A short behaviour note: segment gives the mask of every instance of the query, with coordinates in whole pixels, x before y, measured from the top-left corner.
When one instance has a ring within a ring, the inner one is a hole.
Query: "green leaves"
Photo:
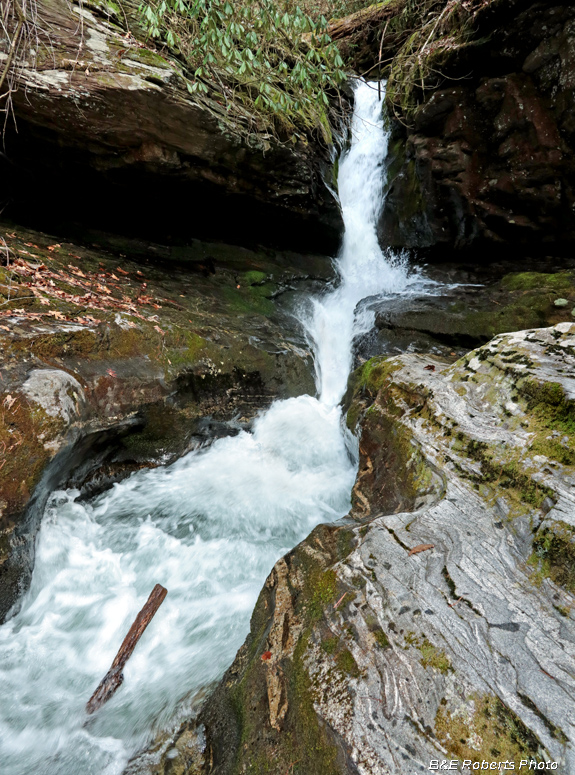
[[[331,139],[329,126],[330,94],[336,94],[339,86],[345,79],[342,59],[327,32],[327,20],[323,15],[315,19],[289,0],[279,4],[274,0],[238,0],[233,6],[230,0],[145,0],[140,9],[150,35],[161,39],[173,50],[178,50],[184,56],[192,75],[187,89],[199,98],[223,100],[229,115],[242,132],[274,133],[283,137],[300,135],[315,130],[320,132],[327,142]]]

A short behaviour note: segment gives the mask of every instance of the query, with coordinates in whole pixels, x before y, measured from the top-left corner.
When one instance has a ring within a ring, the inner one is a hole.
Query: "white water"
[[[0,774],[14,775],[120,775],[129,757],[146,743],[151,733],[166,726],[181,703],[221,676],[248,632],[250,615],[260,589],[274,562],[321,522],[337,520],[347,512],[357,464],[354,441],[345,430],[338,404],[344,392],[351,364],[353,338],[372,324],[368,306],[356,309],[362,299],[376,295],[421,293],[422,283],[401,264],[383,256],[374,229],[381,206],[382,165],[387,143],[376,89],[363,84],[357,88],[352,146],[340,162],[339,186],[346,231],[338,268],[342,282],[330,294],[310,301],[302,320],[315,355],[319,398],[304,396],[275,403],[257,419],[252,432],[218,440],[205,450],[193,452],[171,466],[137,473],[90,503],[76,502],[74,491],[56,493],[49,504],[38,539],[34,575],[19,614],[0,629]],[[152,588],[158,581],[170,591],[125,668],[125,682],[115,696],[85,726],[84,704],[107,670],[127,630]]]

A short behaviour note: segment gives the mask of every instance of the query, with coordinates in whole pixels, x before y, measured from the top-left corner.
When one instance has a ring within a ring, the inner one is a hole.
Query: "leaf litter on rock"
[[[50,298],[91,309],[103,310],[107,309],[121,311],[143,320],[157,320],[157,316],[147,317],[138,311],[138,306],[151,306],[155,309],[161,309],[161,305],[157,303],[153,296],[142,292],[148,285],[143,282],[135,300],[124,293],[121,298],[117,298],[108,286],[108,278],[119,279],[114,273],[101,272],[95,273],[85,272],[75,265],[68,264],[69,272],[49,269],[44,263],[34,264],[21,258],[16,258],[10,265],[10,270],[20,277],[20,286],[30,289],[32,295],[25,298],[36,298],[40,304],[50,305]],[[95,318],[87,315],[76,317],[51,310],[45,313],[33,312],[20,308],[0,311],[0,317],[9,317],[16,314],[29,319],[38,320],[44,315],[49,315],[61,320],[72,320],[83,325],[88,325],[101,322]],[[62,283],[79,289],[85,293],[81,295],[68,292],[58,287],[57,283]],[[20,250],[18,252],[37,258],[26,251]],[[116,271],[126,275],[129,274],[118,267]],[[47,249],[54,249],[61,245],[53,245]]]

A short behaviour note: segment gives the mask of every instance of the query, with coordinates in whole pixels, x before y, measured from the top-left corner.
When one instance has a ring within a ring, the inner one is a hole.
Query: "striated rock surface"
[[[575,572],[575,379],[575,324],[561,323],[553,327],[500,335],[450,366],[436,358],[413,355],[372,359],[356,372],[349,397],[348,425],[360,428],[360,463],[350,524],[322,526],[276,565],[258,599],[247,641],[200,715],[205,727],[204,771],[211,773],[396,774],[427,772],[432,760],[504,762],[556,762],[558,773],[575,771]],[[180,754],[175,750],[154,772],[171,772]]]
[[[312,256],[258,253],[229,246],[196,242],[188,248],[173,249],[112,239],[107,250],[57,241],[47,235],[7,226],[0,278],[0,618],[4,617],[28,582],[32,568],[34,539],[49,491],[71,483],[92,494],[142,466],[168,462],[214,437],[236,433],[273,399],[314,391],[311,357],[278,300],[329,273],[327,262]],[[315,280],[308,274],[311,267],[317,271]]]
[[[572,159],[575,142],[575,9],[569,4],[541,2],[492,3],[471,44],[457,50],[440,70],[446,77],[439,88],[428,92],[408,129],[397,123],[395,140],[390,147],[389,191],[381,222],[382,231],[393,245],[409,247],[454,246],[461,249],[510,244],[532,250],[550,243],[571,247],[575,241],[575,170]]]
[[[18,132],[9,123],[6,150],[12,162],[3,161],[0,201],[10,201],[15,220],[32,219],[48,225],[77,221],[101,228],[163,238],[176,232],[244,242],[337,247],[341,222],[336,202],[320,178],[330,163],[328,151],[299,141],[296,145],[254,135],[249,142],[241,139],[223,104],[216,101],[200,107],[188,91],[188,80],[182,63],[155,50],[141,28],[137,2],[130,0],[119,5],[105,0],[71,3],[62,0],[41,0],[37,4],[37,39],[17,73],[17,90],[13,96]],[[0,42],[0,62],[7,56],[9,41]]]

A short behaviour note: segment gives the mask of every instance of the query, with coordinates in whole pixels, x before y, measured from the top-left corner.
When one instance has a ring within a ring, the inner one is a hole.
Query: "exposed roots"
[[[18,74],[25,61],[30,59],[30,65],[34,66],[39,43],[38,34],[38,17],[36,0],[4,0],[0,5],[0,113],[4,114],[4,130],[10,114],[15,119],[13,108],[13,94],[17,91]]]
[[[402,123],[409,124],[426,91],[437,87],[446,76],[442,70],[455,53],[476,40],[479,17],[485,10],[497,4],[502,0],[406,0],[402,9],[389,23],[389,34],[400,35],[404,41],[394,54],[388,65],[387,103],[394,114]]]

